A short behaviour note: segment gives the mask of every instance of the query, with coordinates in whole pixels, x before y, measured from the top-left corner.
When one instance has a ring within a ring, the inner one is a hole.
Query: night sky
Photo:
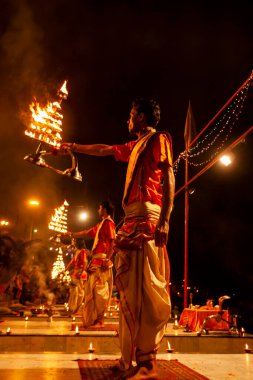
[[[154,97],[161,104],[161,121],[158,129],[169,131],[172,136],[175,161],[184,149],[184,128],[189,99],[199,133],[250,75],[253,68],[253,46],[252,11],[242,0],[233,5],[229,1],[211,2],[142,0],[88,1],[83,0],[25,1],[1,0],[0,25],[0,135],[1,139],[0,194],[0,217],[12,220],[14,225],[12,235],[24,234],[32,216],[47,232],[47,222],[54,208],[62,204],[65,198],[69,202],[70,230],[80,230],[83,226],[73,218],[79,209],[86,208],[91,216],[85,226],[91,226],[98,221],[97,210],[99,201],[110,198],[115,205],[115,222],[119,222],[123,214],[121,207],[126,165],[114,161],[113,157],[100,158],[78,155],[79,169],[83,176],[82,183],[28,163],[23,159],[25,155],[35,152],[38,143],[24,135],[29,112],[29,105],[34,97],[42,101],[54,97],[64,81],[68,80],[69,97],[61,104],[64,116],[62,140],[81,143],[101,143],[110,144],[123,143],[133,138],[128,132],[127,123],[131,100],[138,96]],[[189,236],[189,284],[202,289],[216,299],[224,293],[246,295],[252,299],[253,276],[252,241],[252,133],[232,151],[235,157],[234,164],[225,169],[217,164],[200,176],[191,186],[196,190],[190,198]],[[182,191],[175,199],[168,247],[171,264],[172,283],[181,284],[183,277],[184,231],[184,196]],[[234,139],[253,125],[251,86],[241,115],[230,138]],[[42,206],[33,217],[25,202],[31,196],[40,198]],[[69,166],[68,157],[48,159],[61,169]],[[176,175],[176,188],[181,188],[183,181],[183,165]]]

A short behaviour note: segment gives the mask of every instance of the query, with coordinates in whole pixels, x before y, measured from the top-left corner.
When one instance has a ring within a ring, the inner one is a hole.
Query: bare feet
[[[111,366],[110,369],[114,374],[114,379],[117,380],[121,380],[129,378],[127,376],[133,373],[133,368],[136,368],[131,365],[130,366],[128,369],[125,368],[123,362],[122,364],[121,359],[120,359],[114,364],[116,365]]]
[[[126,372],[127,377],[123,377],[123,379],[136,380],[156,380],[158,379],[158,375],[156,371],[156,360],[154,359],[150,359],[142,362],[139,362],[136,367],[133,367],[131,372],[127,374]]]
[[[137,372],[132,376],[131,377],[127,377],[124,379],[133,380],[158,380],[158,376],[156,372],[152,369],[150,369],[150,370],[145,367],[137,367],[139,368]]]

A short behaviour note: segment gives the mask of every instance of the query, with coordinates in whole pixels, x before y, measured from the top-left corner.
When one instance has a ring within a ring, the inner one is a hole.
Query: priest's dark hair
[[[112,201],[106,200],[104,201],[103,201],[99,204],[103,207],[101,208],[105,208],[107,212],[107,214],[111,216],[113,219],[114,215],[114,207],[112,203],[110,202]]]
[[[147,122],[149,126],[156,127],[158,124],[160,120],[160,106],[154,99],[146,98],[137,98],[132,101],[132,106],[136,107],[138,111],[138,113],[143,113]]]

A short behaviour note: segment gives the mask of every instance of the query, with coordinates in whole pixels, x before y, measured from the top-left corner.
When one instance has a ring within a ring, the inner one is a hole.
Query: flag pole
[[[189,169],[188,154],[191,141],[195,137],[196,133],[196,129],[195,122],[192,111],[190,99],[189,101],[187,113],[185,124],[184,136],[186,152],[185,159],[185,191],[184,195],[185,199],[184,222],[184,308],[188,307],[187,306],[188,296],[188,272],[189,240],[189,191],[188,187],[189,175]]]
[[[185,165],[185,208],[184,213],[185,211],[184,220],[184,308],[188,307],[187,306],[188,294],[188,250],[189,230],[189,196],[188,185],[187,185],[189,180],[188,177],[188,148],[186,152]]]
[[[194,177],[189,181],[188,164],[188,153],[189,149],[198,139],[203,133],[228,105],[242,89],[245,85],[252,81],[253,77],[253,70],[250,76],[246,80],[233,95],[207,124],[198,134],[194,133],[195,126],[194,125],[193,116],[191,110],[191,105],[189,100],[189,103],[184,134],[185,141],[186,147],[185,154],[185,182],[183,186],[175,193],[175,197],[181,190],[185,189],[185,204],[184,227],[184,308],[187,307],[188,283],[188,258],[189,228],[189,192],[188,187],[190,183],[194,180],[218,160],[213,160],[211,164],[206,166],[203,171],[201,171]]]

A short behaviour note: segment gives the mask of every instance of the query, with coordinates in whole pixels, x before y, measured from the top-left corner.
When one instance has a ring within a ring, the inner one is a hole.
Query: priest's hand
[[[168,238],[169,227],[169,223],[167,221],[161,222],[159,221],[157,224],[155,231],[155,245],[159,247],[162,247],[167,244]]]

